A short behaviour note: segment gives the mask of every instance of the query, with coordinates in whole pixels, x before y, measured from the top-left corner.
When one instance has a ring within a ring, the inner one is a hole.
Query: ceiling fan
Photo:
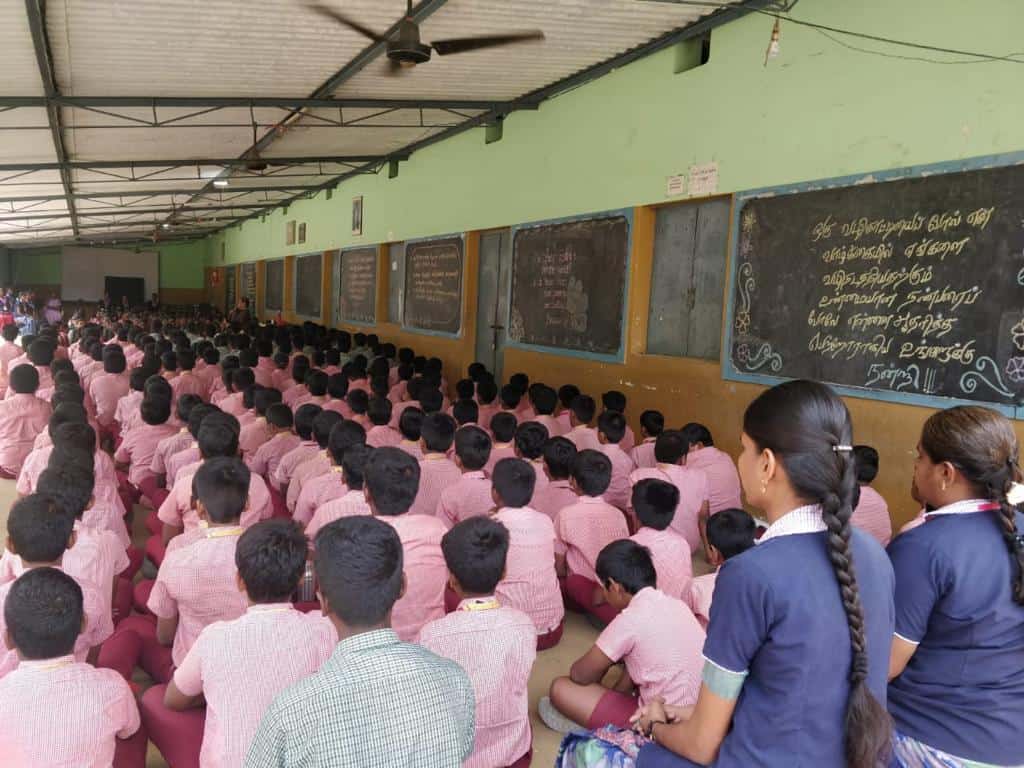
[[[391,74],[397,74],[402,68],[411,68],[430,60],[432,50],[442,56],[545,39],[541,30],[518,31],[492,35],[446,39],[425,43],[421,41],[419,25],[412,17],[412,0],[407,0],[407,15],[399,21],[397,31],[390,37],[381,35],[358,22],[325,5],[317,3],[309,6],[317,13],[353,30],[377,43],[387,43],[386,53],[391,67]]]

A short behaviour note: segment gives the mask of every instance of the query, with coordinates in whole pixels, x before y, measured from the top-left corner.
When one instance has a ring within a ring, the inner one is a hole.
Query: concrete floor
[[[584,618],[577,614],[568,613],[563,637],[558,646],[538,654],[529,683],[530,704],[534,741],[533,766],[552,766],[556,757],[561,736],[547,729],[537,716],[537,702],[542,696],[546,695],[551,681],[558,676],[566,674],[571,664],[591,647],[598,633]],[[9,507],[16,497],[15,481],[0,480],[0,529],[6,539],[6,524]],[[166,768],[167,764],[151,744],[146,768]],[[701,556],[694,560],[694,573],[705,573],[709,569]],[[139,524],[144,514],[136,514],[136,540],[140,539]]]

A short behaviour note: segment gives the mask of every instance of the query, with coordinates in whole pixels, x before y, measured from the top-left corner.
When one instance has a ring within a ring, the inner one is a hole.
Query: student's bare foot
[[[563,715],[552,703],[549,697],[545,696],[540,699],[538,703],[538,714],[543,723],[550,729],[556,732],[565,734],[572,733],[585,733],[588,729]]]

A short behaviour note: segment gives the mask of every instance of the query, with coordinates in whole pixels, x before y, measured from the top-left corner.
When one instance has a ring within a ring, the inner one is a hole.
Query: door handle
[[[505,327],[502,325],[492,325],[489,327],[493,330],[504,330]]]

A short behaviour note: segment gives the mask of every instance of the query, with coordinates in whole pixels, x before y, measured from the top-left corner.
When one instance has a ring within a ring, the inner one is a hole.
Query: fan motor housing
[[[408,41],[399,39],[389,42],[387,50],[387,55],[389,59],[399,62],[401,64],[420,64],[429,61],[431,57],[431,48],[417,41]]]

